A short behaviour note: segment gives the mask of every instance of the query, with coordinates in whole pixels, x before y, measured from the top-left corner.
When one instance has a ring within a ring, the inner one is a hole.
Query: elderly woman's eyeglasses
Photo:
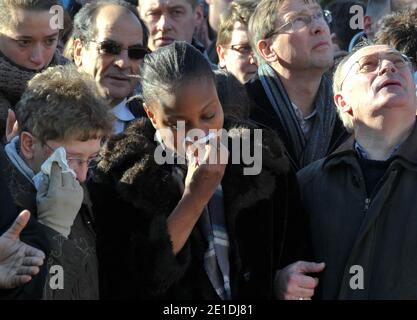
[[[76,157],[68,157],[67,155],[67,161],[69,166],[76,167],[80,167],[85,163],[86,163],[88,168],[90,169],[95,168],[102,158],[101,156],[97,156],[86,159],[84,159]],[[49,149],[54,153],[56,149],[55,149],[50,146],[45,142],[43,144]]]
[[[356,74],[364,74],[373,72],[377,71],[379,74],[383,60],[389,61],[396,69],[401,70],[407,68],[411,70],[412,64],[409,58],[405,55],[398,52],[391,52],[383,55],[379,54],[373,54],[364,56],[360,58],[352,64],[347,72],[340,85],[340,89],[341,91],[344,82],[351,71],[356,64],[358,65],[358,70],[357,68]]]
[[[329,25],[332,21],[332,16],[330,11],[326,10],[318,10],[315,14],[311,15],[298,15],[290,18],[288,22],[284,24],[275,30],[269,33],[265,37],[265,39],[271,38],[273,36],[282,32],[294,31],[298,31],[306,27],[310,26],[313,20],[319,21],[323,21]]]

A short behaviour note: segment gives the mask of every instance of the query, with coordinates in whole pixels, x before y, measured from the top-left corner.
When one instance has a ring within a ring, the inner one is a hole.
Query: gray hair
[[[72,37],[74,40],[79,39],[86,46],[95,36],[97,32],[96,27],[96,18],[101,8],[106,6],[113,5],[123,7],[129,12],[131,12],[139,21],[142,27],[143,31],[143,43],[145,46],[148,42],[148,32],[144,22],[140,19],[136,8],[127,2],[122,0],[98,0],[87,4],[82,7],[79,12],[75,15],[74,20],[74,25]]]
[[[359,43],[355,46],[351,52],[341,59],[336,68],[333,77],[333,90],[334,94],[341,92],[342,88],[342,83],[346,76],[343,72],[344,66],[346,63],[356,52],[365,47],[373,45],[373,43],[369,40],[365,39]],[[353,123],[351,117],[344,112],[342,112],[341,108],[337,107],[336,109],[339,117],[343,123],[343,124],[348,132],[353,132]]]

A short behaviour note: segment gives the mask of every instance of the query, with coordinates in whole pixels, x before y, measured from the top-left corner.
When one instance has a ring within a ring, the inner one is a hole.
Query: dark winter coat
[[[26,209],[30,210],[31,214],[29,222],[20,234],[20,240],[25,243],[43,251],[47,259],[50,249],[50,245],[45,231],[42,225],[37,222],[34,213],[32,201],[28,201],[23,195],[28,190],[23,186],[18,183],[19,177],[14,176],[10,169],[7,157],[1,148],[0,155],[0,235],[2,235],[12,224],[22,210]],[[13,299],[24,300],[41,299],[42,295],[47,271],[45,262],[38,274],[34,276],[30,282],[24,285],[14,289],[0,289],[0,300],[5,299],[9,300]]]
[[[413,193],[417,190],[417,127],[413,131],[407,140],[402,144],[379,183],[380,189],[368,198],[364,179],[354,146],[353,138],[349,139],[332,154],[324,159],[313,163],[300,171],[298,175],[304,204],[310,215],[316,260],[327,262],[319,284],[319,296],[325,299],[417,299],[417,231],[417,204]],[[363,289],[354,289],[363,282]]]
[[[36,190],[34,186],[11,162],[2,148],[0,152],[1,168],[5,178],[4,190],[10,192],[12,202],[11,206],[16,206],[15,214],[8,219],[14,219],[21,210],[28,209],[31,213],[31,225],[25,228],[22,234],[29,233],[37,241],[26,240],[22,237],[23,241],[40,249],[46,254],[45,262],[41,269],[40,275],[35,276],[29,284],[33,286],[36,284],[36,290],[30,297],[23,295],[24,299],[32,298],[37,299],[98,299],[98,271],[95,236],[92,226],[93,219],[87,194],[86,192],[83,204],[74,222],[68,239],[59,233],[37,221]],[[51,267],[55,265],[61,266],[64,273],[64,290],[58,289],[52,290],[49,284],[50,280],[56,273]]]
[[[216,295],[204,269],[203,261],[207,243],[196,225],[182,250],[175,257],[167,228],[167,218],[176,206],[182,195],[173,172],[174,165],[158,165],[154,160],[154,152],[157,145],[154,140],[154,130],[149,120],[141,118],[123,133],[109,140],[101,163],[89,187],[97,222],[98,238],[98,251],[101,274],[101,292],[103,298],[132,298],[217,299]],[[311,253],[308,221],[299,208],[298,187],[280,143],[274,133],[264,130],[262,146],[263,168],[260,174],[255,176],[242,175],[243,165],[228,164],[222,182],[224,197],[226,226],[230,242],[230,270],[232,294],[234,299],[243,298],[268,299],[273,298],[273,280],[276,270],[300,259],[307,259]],[[225,128],[229,129],[229,140],[243,139],[243,132],[249,132],[253,125],[225,121]]]

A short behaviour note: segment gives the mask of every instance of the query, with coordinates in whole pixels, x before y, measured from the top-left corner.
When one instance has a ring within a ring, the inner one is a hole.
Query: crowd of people
[[[417,183],[416,73],[417,69],[417,4],[410,0],[335,0],[325,4],[315,0],[92,0],[0,0],[0,20],[0,299],[33,300],[159,299],[180,300],[206,300],[417,299],[417,231],[417,210],[411,192]]]

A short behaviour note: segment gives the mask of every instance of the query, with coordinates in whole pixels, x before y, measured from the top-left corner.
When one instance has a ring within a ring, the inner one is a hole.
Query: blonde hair
[[[249,20],[252,14],[259,2],[259,0],[236,0],[231,3],[228,11],[221,15],[219,31],[217,37],[217,45],[226,45],[231,42],[232,34],[236,22],[239,22],[248,27]]]

